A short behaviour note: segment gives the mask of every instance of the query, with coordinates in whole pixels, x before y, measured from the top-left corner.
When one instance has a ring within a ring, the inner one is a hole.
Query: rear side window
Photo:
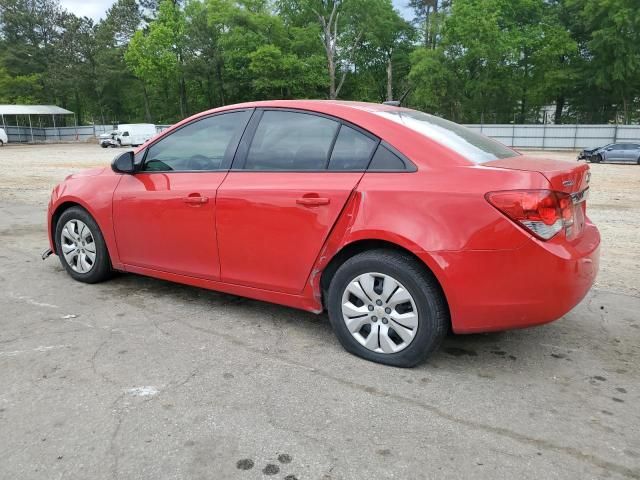
[[[151,146],[145,158],[144,171],[205,171],[218,170],[227,166],[222,164],[226,156],[231,154],[227,150],[236,145],[251,114],[251,111],[239,111],[216,115],[199,120],[189,124],[172,133]]]
[[[283,111],[265,111],[256,130],[247,155],[244,170],[325,170],[329,159],[329,154],[340,123],[332,120],[311,114]]]
[[[342,125],[335,143],[329,164],[329,170],[362,170],[366,169],[377,143],[378,142],[348,126]]]
[[[518,156],[517,152],[496,141],[475,132],[463,126],[426,113],[408,109],[375,112],[379,115],[402,124],[426,137],[447,147],[474,163],[484,163],[492,160]]]
[[[381,170],[385,171],[389,170],[396,171],[406,170],[406,165],[402,159],[383,145],[380,144],[374,155],[368,170]]]

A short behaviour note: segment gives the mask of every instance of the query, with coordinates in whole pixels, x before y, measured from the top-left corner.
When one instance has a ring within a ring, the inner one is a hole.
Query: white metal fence
[[[575,125],[495,124],[479,125],[465,125],[475,131],[493,138],[509,146],[517,148],[548,149],[577,149],[598,147],[609,143],[622,142],[640,142],[640,125],[591,125],[581,124]],[[30,143],[78,141],[82,142],[91,141],[101,134],[113,130],[113,125],[96,125],[92,126],[35,128],[11,126],[5,127],[10,143]],[[156,125],[157,132],[166,129],[169,125]]]
[[[75,141],[82,142],[94,141],[100,134],[110,132],[114,130],[113,125],[90,125],[92,126],[62,127],[42,127],[32,128],[21,126],[6,126],[5,129],[8,137],[9,143],[34,143],[57,142],[71,142]],[[167,125],[156,125],[156,131],[160,132],[168,127]]]
[[[502,125],[465,125],[473,130],[495,139],[506,145],[518,148],[549,149],[578,149],[598,147],[609,143],[624,142],[640,142],[640,125],[588,125],[584,124],[572,125],[522,125],[504,124]]]

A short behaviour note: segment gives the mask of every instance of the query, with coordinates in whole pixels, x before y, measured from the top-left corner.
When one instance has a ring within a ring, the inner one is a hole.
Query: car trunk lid
[[[586,163],[570,162],[522,155],[508,158],[491,161],[484,164],[485,166],[515,170],[532,171],[537,171],[547,178],[553,190],[570,194],[581,192],[588,188],[590,176],[589,167]]]

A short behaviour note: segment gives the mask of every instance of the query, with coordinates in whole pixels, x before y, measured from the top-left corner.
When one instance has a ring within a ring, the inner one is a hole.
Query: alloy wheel
[[[416,335],[419,324],[419,316],[415,301],[410,293],[401,283],[391,276],[379,273],[371,272],[362,274],[350,281],[343,292],[342,299],[342,309],[343,319],[348,330],[357,341],[366,348],[377,353],[391,354],[403,350],[410,345]]]
[[[65,224],[61,232],[60,247],[67,263],[75,272],[84,274],[89,272],[95,264],[96,260],[96,246],[94,237],[88,226],[83,222],[76,219],[72,219]]]

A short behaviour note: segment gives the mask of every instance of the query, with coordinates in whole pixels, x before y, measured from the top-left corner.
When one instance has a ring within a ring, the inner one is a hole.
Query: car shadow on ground
[[[302,340],[300,350],[304,349],[306,344],[313,343],[330,348],[341,348],[331,329],[326,312],[318,315],[288,307],[209,290],[127,273],[118,273],[114,278],[102,285],[103,290],[98,299],[106,301],[121,297],[124,303],[135,307],[148,308],[149,302],[158,303],[155,308],[158,315],[163,315],[162,311],[170,306],[180,312],[183,304],[187,316],[197,312],[196,316],[202,321],[211,312],[211,329],[215,328],[216,314],[222,311],[227,315],[241,318],[244,326],[261,328],[268,333],[270,329],[274,333],[284,330]],[[439,350],[418,368],[427,368],[431,366],[461,368],[471,364],[475,366],[493,365],[498,361],[503,361],[505,365],[514,365],[519,357],[531,360],[533,365],[545,354],[537,347],[549,333],[546,329],[554,327],[542,326],[523,330],[478,334],[456,335],[450,331]],[[296,346],[288,345],[289,351]],[[343,355],[349,355],[345,350]]]

